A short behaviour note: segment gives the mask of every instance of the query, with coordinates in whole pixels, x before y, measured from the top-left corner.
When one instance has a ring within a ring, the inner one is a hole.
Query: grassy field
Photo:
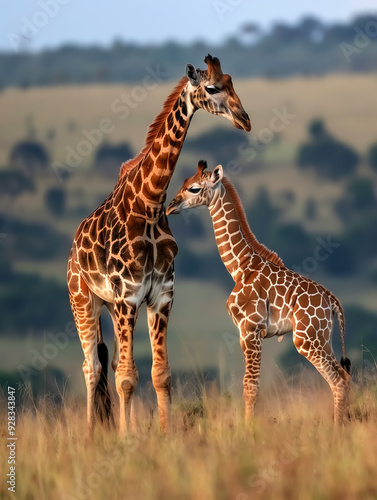
[[[83,402],[67,401],[62,408],[53,407],[47,400],[34,407],[19,408],[16,431],[16,495],[6,491],[5,480],[1,481],[0,496],[4,499],[30,500],[119,499],[242,500],[261,499],[334,500],[375,499],[377,495],[377,478],[375,473],[377,408],[375,380],[362,388],[354,385],[351,395],[350,420],[345,426],[334,428],[332,421],[332,401],[328,387],[302,378],[293,385],[278,383],[268,392],[262,392],[257,406],[256,417],[250,426],[244,427],[242,398],[207,387],[200,399],[184,399],[176,393],[173,400],[173,432],[165,437],[158,429],[156,408],[153,403],[136,401],[136,430],[123,441],[115,431],[97,427],[94,443],[87,443],[85,437],[85,411]],[[4,442],[0,453],[2,475],[7,471],[6,420],[1,418],[1,433]]]

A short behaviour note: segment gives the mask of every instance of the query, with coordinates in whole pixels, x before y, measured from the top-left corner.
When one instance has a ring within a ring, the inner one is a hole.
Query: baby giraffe
[[[239,197],[234,187],[228,179],[223,176],[223,166],[219,165],[211,172],[206,170],[207,163],[200,160],[197,173],[186,181],[167,209],[167,214],[176,214],[185,209],[202,205],[207,205],[212,218],[215,236],[221,258],[235,282],[235,286],[227,302],[227,309],[240,334],[240,340],[245,362],[244,391],[246,419],[252,418],[259,386],[262,343],[263,339],[278,335],[280,340],[282,335],[293,331],[293,340],[298,352],[310,361],[329,384],[334,396],[334,423],[342,423],[347,405],[350,382],[350,361],[346,356],[344,334],[344,312],[339,300],[323,286],[285,267],[278,255],[259,243],[250,229]],[[338,315],[343,356],[339,365],[334,355],[331,344],[331,336],[334,312]]]

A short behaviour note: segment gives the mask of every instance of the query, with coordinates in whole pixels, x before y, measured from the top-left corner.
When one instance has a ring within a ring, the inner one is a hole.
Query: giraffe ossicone
[[[202,205],[208,206],[213,223],[215,237],[219,252],[225,266],[235,282],[235,286],[227,301],[227,309],[240,334],[240,340],[245,362],[244,391],[246,419],[252,417],[259,387],[262,346],[263,339],[276,336],[281,340],[282,336],[292,331],[294,343],[299,353],[308,359],[328,383],[332,391],[334,399],[334,420],[336,424],[343,421],[348,401],[348,396],[351,380],[350,373],[350,360],[346,357],[344,331],[344,313],[340,301],[325,287],[287,268],[277,254],[260,243],[250,229],[239,196],[231,182],[224,176],[222,166],[218,165],[212,172],[206,170],[206,162],[200,160],[196,174],[185,181],[182,187],[168,207],[166,215],[179,213],[183,210]],[[331,337],[334,312],[338,317],[342,349],[342,356],[340,364],[336,359],[331,346]]]
[[[76,232],[68,263],[68,285],[71,306],[85,357],[83,368],[87,390],[87,418],[89,435],[93,434],[97,410],[103,420],[111,419],[111,403],[105,367],[107,363],[107,349],[103,342],[100,327],[101,306],[106,305],[113,321],[115,344],[112,366],[115,372],[116,387],[120,401],[120,431],[125,434],[130,424],[130,403],[139,377],[133,357],[133,336],[140,304],[146,301],[152,354],[152,379],[157,395],[161,428],[166,431],[169,426],[171,411],[171,378],[167,355],[166,331],[174,293],[174,258],[177,252],[177,246],[168,226],[164,205],[167,189],[193,115],[199,109],[227,118],[237,127],[247,131],[251,129],[250,121],[233,87],[231,77],[222,72],[219,60],[209,55],[205,59],[207,70],[195,69],[190,63],[186,67],[186,74],[167,98],[160,113],[150,125],[142,151],[136,157],[122,164],[117,184],[104,203],[83,221]]]

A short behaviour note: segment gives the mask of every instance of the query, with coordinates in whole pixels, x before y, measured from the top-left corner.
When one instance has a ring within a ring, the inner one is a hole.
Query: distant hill
[[[305,18],[295,25],[290,25],[280,22],[275,24],[269,32],[263,32],[257,25],[247,23],[231,38],[221,45],[215,46],[197,42],[187,45],[170,42],[159,45],[140,46],[116,40],[110,48],[67,45],[57,49],[33,53],[0,53],[0,87],[15,86],[26,88],[31,86],[99,82],[142,82],[144,78],[160,81],[175,79],[182,74],[185,63],[190,62],[196,65],[203,65],[202,60],[207,52],[219,56],[226,71],[237,77],[256,76],[275,77],[293,75],[313,75],[334,72],[371,72],[377,70],[377,18],[370,16],[359,16],[348,23],[327,25],[314,18]]]

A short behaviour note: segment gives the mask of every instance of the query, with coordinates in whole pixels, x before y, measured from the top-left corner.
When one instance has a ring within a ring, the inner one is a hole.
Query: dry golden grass
[[[150,412],[150,404],[138,401],[138,430],[124,441],[120,440],[115,431],[97,427],[94,443],[88,444],[85,439],[85,409],[83,403],[67,402],[60,410],[45,402],[32,409],[22,410],[17,422],[17,500],[92,499],[188,499],[192,500],[307,499],[375,499],[377,495],[377,482],[375,459],[377,452],[376,428],[377,418],[376,385],[352,389],[351,422],[336,429],[331,421],[332,403],[328,388],[321,385],[304,387],[298,389],[278,386],[268,393],[262,393],[257,409],[257,416],[249,427],[244,426],[242,401],[227,394],[218,395],[215,390],[208,390],[202,400],[187,400],[176,394],[174,399],[173,412],[174,431],[168,436],[162,435],[158,428],[156,411]],[[6,447],[1,446],[1,470],[5,472]],[[5,499],[16,497],[8,493],[2,480],[0,496]],[[4,417],[1,424],[3,440],[6,433]]]

